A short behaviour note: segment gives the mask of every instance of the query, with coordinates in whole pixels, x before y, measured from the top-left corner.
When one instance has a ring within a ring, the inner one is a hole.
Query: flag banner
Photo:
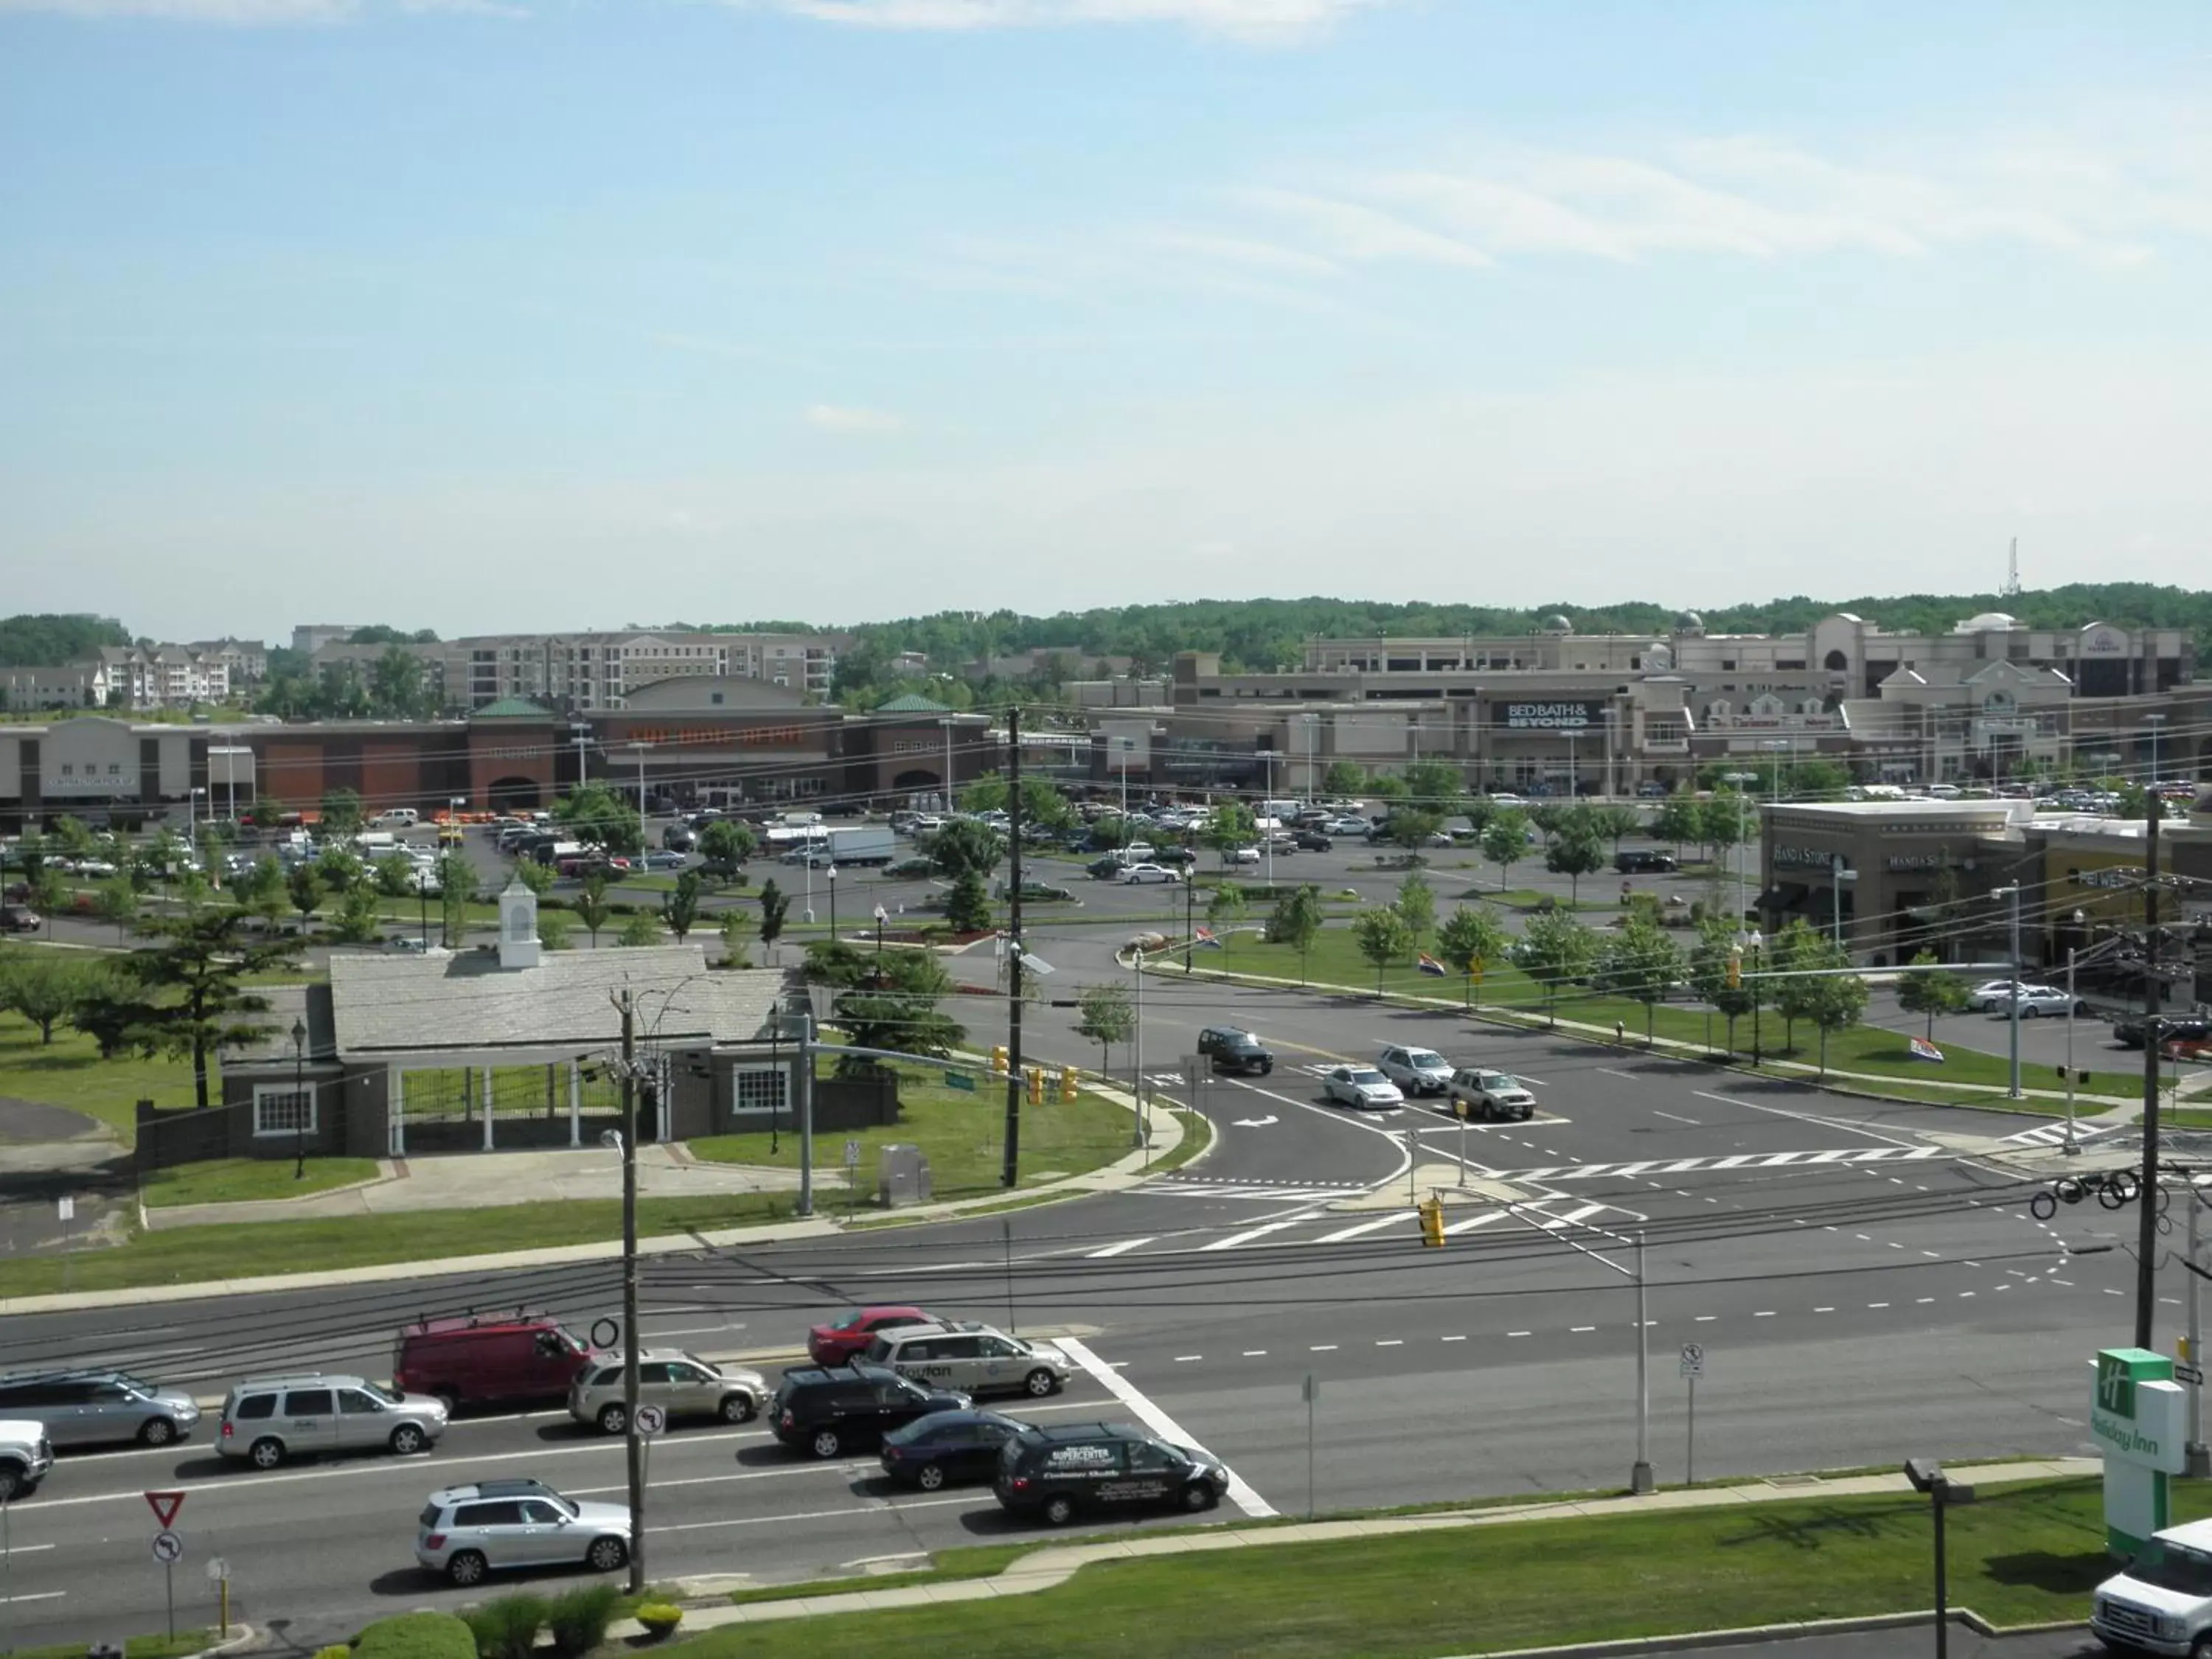
[[[1944,1054],[1935,1043],[1921,1037],[1909,1037],[1910,1054],[1913,1058],[1934,1063],[1943,1063]]]
[[[1224,948],[1220,942],[1210,930],[1200,927],[1195,932],[1195,943],[1201,947],[1217,949]]]
[[[1417,956],[1417,966],[1420,973],[1436,976],[1446,976],[1447,970],[1442,963],[1424,952]]]

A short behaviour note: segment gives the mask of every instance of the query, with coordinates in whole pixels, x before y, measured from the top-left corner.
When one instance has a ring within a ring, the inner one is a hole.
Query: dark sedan
[[[931,1492],[952,1483],[990,1480],[994,1477],[1002,1445],[1021,1430],[1021,1424],[996,1413],[980,1411],[948,1411],[924,1416],[886,1435],[878,1456],[884,1472],[893,1481]]]

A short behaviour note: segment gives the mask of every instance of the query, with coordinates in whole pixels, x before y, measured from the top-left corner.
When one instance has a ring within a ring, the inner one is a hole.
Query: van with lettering
[[[1174,1508],[1197,1514],[1216,1506],[1228,1491],[1231,1476],[1225,1465],[1202,1449],[1182,1447],[1129,1424],[1101,1423],[1024,1426],[1002,1446],[993,1489],[1003,1508],[1016,1515],[1038,1516],[1052,1526],[1066,1525],[1086,1510],[1132,1507]]]

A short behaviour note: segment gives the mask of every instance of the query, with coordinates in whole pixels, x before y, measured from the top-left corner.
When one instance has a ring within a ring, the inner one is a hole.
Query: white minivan
[[[382,829],[411,829],[417,824],[420,817],[415,809],[394,808],[380,812],[371,821],[373,826]]]

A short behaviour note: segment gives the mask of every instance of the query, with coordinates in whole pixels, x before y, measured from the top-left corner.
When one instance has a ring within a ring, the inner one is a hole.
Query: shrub
[[[649,1635],[657,1638],[665,1637],[674,1631],[683,1620],[682,1608],[665,1603],[647,1603],[637,1607],[635,1617]]]
[[[551,1600],[547,1616],[556,1653],[564,1659],[579,1659],[602,1644],[622,1596],[619,1589],[610,1583],[579,1585]]]
[[[320,1648],[314,1656],[314,1659],[351,1659],[352,1650],[347,1644],[337,1644]]]
[[[463,1615],[474,1638],[475,1648],[481,1659],[531,1659],[540,1627],[546,1622],[549,1608],[545,1598],[526,1591],[501,1595]]]
[[[356,1659],[477,1659],[477,1646],[469,1625],[447,1613],[426,1612],[405,1614],[381,1620],[368,1626],[362,1633],[353,1651]]]

